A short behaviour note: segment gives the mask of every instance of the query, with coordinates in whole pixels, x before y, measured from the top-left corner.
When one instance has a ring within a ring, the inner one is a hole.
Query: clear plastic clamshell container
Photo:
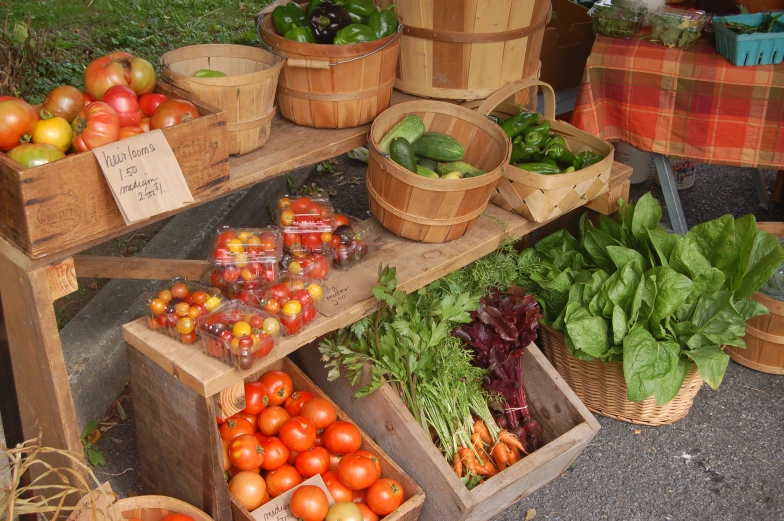
[[[366,221],[362,221],[358,219],[350,219],[348,224],[338,225],[333,233],[333,267],[344,270],[352,267],[359,263],[367,257],[370,249],[370,242],[368,238],[368,225]]]
[[[593,19],[594,33],[605,36],[630,39],[640,30],[647,12],[647,4],[638,0],[598,0],[588,13]]]
[[[267,282],[274,280],[279,274],[279,264],[282,254],[282,238],[279,228],[272,226],[252,229],[222,227],[216,231],[210,252],[208,273],[206,277],[212,285],[222,290],[231,298],[238,298],[239,291],[243,289],[254,289]]]
[[[282,270],[296,276],[317,280],[323,280],[327,278],[331,270],[332,261],[334,254],[331,247],[325,247],[322,251],[308,252],[310,251],[300,250],[284,253],[281,263]]]
[[[249,371],[256,362],[270,354],[280,336],[286,332],[278,317],[234,299],[207,316],[200,324],[203,353],[220,360],[242,371]]]
[[[687,48],[695,44],[700,38],[707,22],[708,18],[704,11],[692,11],[668,7],[660,7],[651,17],[651,42],[660,43],[669,47]]]
[[[149,328],[167,335],[186,344],[194,344],[199,335],[199,325],[209,313],[219,309],[226,300],[223,294],[219,290],[185,278],[175,278],[161,285],[157,293],[145,295],[144,300]]]
[[[326,196],[298,197],[283,196],[277,203],[277,222],[283,233],[283,247],[286,252],[303,251],[328,253],[330,248],[332,233],[335,227],[334,214],[330,201]]]
[[[285,328],[288,335],[295,335],[316,318],[323,296],[323,288],[318,281],[289,274],[285,274],[263,288],[254,292],[254,298],[250,301],[252,305],[260,307],[266,312],[278,317]]]

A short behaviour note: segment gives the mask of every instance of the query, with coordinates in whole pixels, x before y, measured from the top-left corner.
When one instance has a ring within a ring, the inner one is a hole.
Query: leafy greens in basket
[[[540,241],[534,248],[523,251],[518,260],[519,283],[529,288],[539,299],[547,323],[564,332],[567,345],[572,355],[583,360],[623,361],[629,401],[640,401],[654,395],[658,404],[667,403],[677,394],[693,361],[706,382],[715,389],[721,384],[729,359],[721,345],[744,347],[745,320],[768,312],[764,306],[748,298],[770,278],[784,259],[784,251],[775,236],[758,229],[753,214],[735,220],[730,214],[696,226],[683,236],[668,232],[659,225],[662,214],[661,205],[648,193],[635,205],[631,203],[621,209],[621,223],[600,215],[597,227],[583,216],[579,229],[579,240],[562,230]]]

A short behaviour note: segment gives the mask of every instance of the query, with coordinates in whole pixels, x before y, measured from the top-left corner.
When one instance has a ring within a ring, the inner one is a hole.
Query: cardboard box
[[[556,91],[580,86],[586,61],[591,51],[595,38],[592,27],[592,19],[588,14],[587,9],[569,0],[552,0],[553,16],[545,31],[541,54],[542,69],[541,80],[551,85]]]

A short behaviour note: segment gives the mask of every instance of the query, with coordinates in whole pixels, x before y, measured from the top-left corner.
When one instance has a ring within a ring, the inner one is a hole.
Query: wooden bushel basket
[[[119,500],[115,503],[115,507],[122,512],[124,519],[137,519],[143,521],[159,521],[165,516],[174,513],[184,514],[190,516],[196,521],[213,521],[213,518],[195,507],[183,501],[171,497],[163,496],[148,495],[144,496],[131,497]]]
[[[439,243],[452,240],[464,235],[487,206],[492,192],[510,156],[509,140],[499,126],[473,111],[450,103],[423,100],[398,104],[385,111],[372,124],[368,139],[369,157],[367,184],[371,212],[385,228],[397,235],[422,242]],[[443,132],[457,139],[465,147],[464,161],[487,172],[479,176],[455,180],[427,178],[411,172],[397,164],[379,148],[379,143],[391,128],[411,113],[422,117],[427,131]]]
[[[545,325],[541,325],[539,331],[539,344],[543,352],[566,382],[590,411],[601,415],[629,423],[653,426],[670,424],[683,418],[687,415],[702,384],[703,380],[693,363],[678,393],[673,400],[662,406],[657,405],[653,396],[639,402],[629,402],[623,371],[623,363],[619,361],[607,363],[597,359],[589,361],[580,360],[572,356],[567,347],[563,333]]]
[[[726,351],[732,360],[742,365],[755,370],[771,374],[784,375],[784,302],[766,295],[758,291],[750,297],[764,305],[771,314],[752,318],[747,321],[745,340],[746,350],[732,346],[727,346]],[[757,224],[759,228],[779,237],[784,236],[784,223],[778,222],[761,222]]]
[[[275,114],[274,102],[278,78],[283,65],[280,58],[262,49],[242,45],[212,44],[183,47],[167,53],[161,57],[161,75],[165,81],[190,92],[203,101],[221,108],[226,113],[230,155],[245,154],[263,146],[269,137],[272,120]],[[225,73],[227,77],[194,78],[193,74],[202,69],[208,69]]]
[[[394,4],[404,26],[401,44],[401,58],[395,86],[400,91],[423,97],[465,100],[486,98],[499,88],[509,83],[536,75],[546,26],[551,15],[551,0],[375,0],[379,7],[386,8]]]
[[[385,38],[366,43],[342,45],[329,45],[302,43],[283,38],[275,30],[270,13],[259,19],[257,30],[262,42],[274,53],[284,58],[285,62],[278,84],[278,104],[282,116],[296,124],[310,127],[339,129],[357,127],[371,122],[390,105],[399,53],[399,31]]]
[[[551,86],[534,79],[525,79],[500,89],[481,104],[477,110],[480,114],[487,115],[494,113],[506,118],[518,113],[517,105],[507,99],[532,86],[542,86],[544,98],[544,117],[551,122],[551,133],[563,136],[572,152],[576,154],[584,150],[589,149],[604,156],[603,160],[596,164],[572,173],[547,175],[534,173],[510,165],[505,169],[504,178],[498,184],[492,202],[509,211],[513,211],[530,220],[541,223],[554,219],[608,191],[608,184],[614,159],[614,148],[610,143],[591,135],[555,118],[555,94]]]

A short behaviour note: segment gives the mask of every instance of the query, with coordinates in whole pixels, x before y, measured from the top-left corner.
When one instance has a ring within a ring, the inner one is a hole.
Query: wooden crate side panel
[[[127,350],[136,412],[135,416],[143,482],[146,492],[174,497],[187,502],[207,512],[216,520],[228,519],[230,514],[228,491],[223,476],[220,458],[222,451],[214,420],[214,410],[207,400],[173,378],[154,362],[132,346],[128,346]]]
[[[0,152],[0,233],[24,249],[29,248],[29,234],[26,214],[24,208],[21,180],[16,169],[12,166],[13,162]]]

